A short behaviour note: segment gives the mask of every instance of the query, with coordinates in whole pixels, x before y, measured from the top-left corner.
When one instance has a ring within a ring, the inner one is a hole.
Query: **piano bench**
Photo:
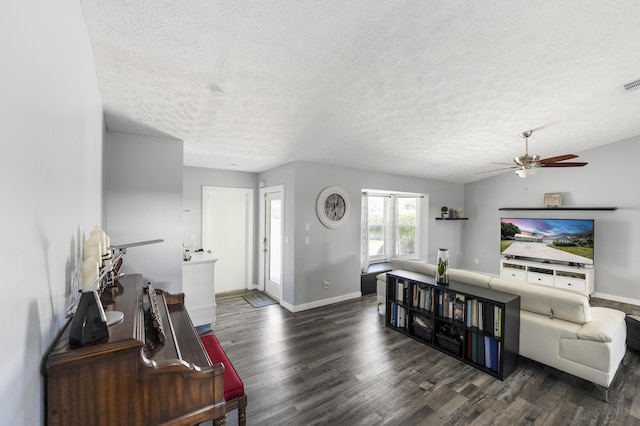
[[[224,367],[224,373],[223,377],[224,387],[224,395],[226,410],[229,411],[236,409],[238,410],[238,422],[239,426],[246,426],[246,416],[247,396],[244,390],[244,386],[242,381],[216,338],[213,334],[199,336],[212,363],[222,363]]]

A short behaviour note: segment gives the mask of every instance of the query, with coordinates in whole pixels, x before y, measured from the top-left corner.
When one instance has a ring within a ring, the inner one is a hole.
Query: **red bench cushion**
[[[224,385],[224,398],[228,401],[238,398],[244,395],[244,388],[243,383],[219,343],[216,337],[210,334],[210,335],[201,336],[200,338],[205,348],[212,363],[222,363],[225,369],[223,377]]]

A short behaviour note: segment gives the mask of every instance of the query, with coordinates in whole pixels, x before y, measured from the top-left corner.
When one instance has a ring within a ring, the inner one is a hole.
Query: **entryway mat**
[[[277,304],[278,302],[262,292],[257,290],[253,290],[247,293],[241,297],[250,304],[253,308],[258,308],[270,305]]]

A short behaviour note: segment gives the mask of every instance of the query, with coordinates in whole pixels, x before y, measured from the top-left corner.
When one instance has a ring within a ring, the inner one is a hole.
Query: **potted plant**
[[[437,273],[436,282],[439,284],[449,285],[449,264],[449,256],[448,249],[444,248],[438,249],[436,266],[437,264]]]
[[[448,207],[444,206],[442,207],[441,208],[441,218],[443,218],[443,220],[446,216],[448,211]]]

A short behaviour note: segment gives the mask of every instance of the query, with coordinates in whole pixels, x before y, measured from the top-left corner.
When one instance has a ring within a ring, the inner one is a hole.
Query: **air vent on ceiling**
[[[624,89],[627,91],[628,91],[639,88],[640,86],[640,80],[635,80],[637,81],[634,81],[624,85]]]

